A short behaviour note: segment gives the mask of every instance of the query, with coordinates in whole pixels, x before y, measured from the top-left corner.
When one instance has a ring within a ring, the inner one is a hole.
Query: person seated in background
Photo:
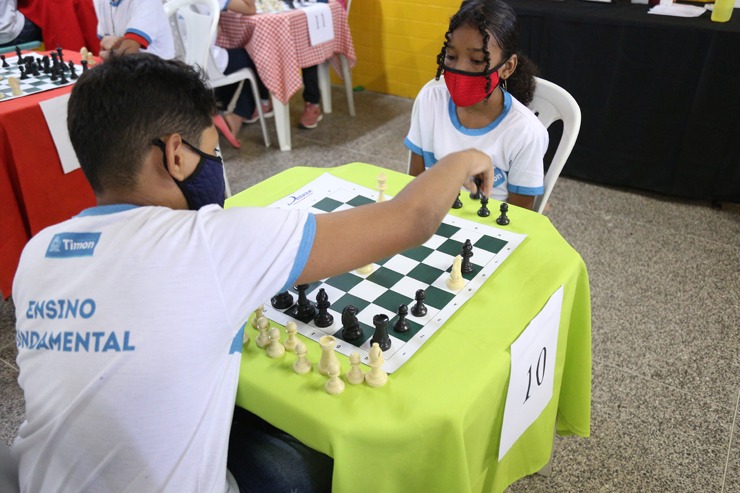
[[[257,76],[257,86],[261,101],[263,116],[268,117],[273,116],[273,112],[269,92],[260,79],[253,61],[244,48],[224,48],[213,43],[211,50],[212,57],[217,69],[225,75],[230,74],[244,68],[251,68]],[[252,92],[246,82],[237,99],[233,112],[215,118],[216,125],[219,130],[233,147],[239,148],[238,134],[243,124],[256,122],[259,118],[257,107]],[[221,9],[235,12],[245,15],[254,15],[256,11],[254,0],[219,0]],[[237,83],[226,86],[218,87],[214,89],[216,97],[223,108],[227,108],[239,84]]]
[[[42,40],[42,34],[40,28],[21,13],[17,8],[17,0],[3,0],[0,3],[0,47],[16,46],[25,43]]]
[[[98,21],[97,33],[101,40],[100,57],[105,61],[113,54],[128,54],[143,51],[153,54],[165,59],[170,59],[175,57],[174,42],[171,29],[160,0],[94,0],[94,6]]]
[[[438,66],[436,79],[422,88],[413,105],[410,129],[404,143],[411,151],[410,174],[417,176],[435,165],[437,161],[451,152],[472,147],[488,153],[493,161],[495,181],[492,198],[529,209],[533,209],[535,197],[544,193],[544,171],[543,158],[548,146],[548,131],[527,106],[534,95],[536,66],[516,50],[519,30],[516,14],[509,5],[500,0],[465,0],[456,14],[452,16],[442,50],[437,59]],[[438,79],[444,73],[444,83]]]
[[[181,62],[143,53],[114,57],[81,74],[70,94],[67,120],[70,139],[85,176],[96,195],[97,206],[35,235],[25,246],[13,283],[20,386],[24,393],[26,412],[11,451],[19,461],[20,490],[34,493],[92,491],[168,492],[330,491],[333,461],[247,412],[234,412],[246,320],[263,301],[291,286],[338,275],[420,245],[435,233],[462,185],[477,191],[473,178],[480,179],[482,193],[490,194],[493,178],[490,156],[473,149],[449,154],[389,200],[322,215],[296,209],[223,207],[225,190],[222,161],[216,154],[219,137],[212,120],[217,110],[214,95],[195,69]]]

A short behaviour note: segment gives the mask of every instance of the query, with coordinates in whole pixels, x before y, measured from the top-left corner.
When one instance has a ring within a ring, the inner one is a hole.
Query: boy
[[[229,439],[243,336],[240,327],[259,304],[285,287],[342,273],[422,243],[435,231],[462,186],[478,175],[485,193],[492,189],[491,159],[476,150],[452,154],[411,183],[391,201],[315,216],[304,211],[246,208],[221,209],[224,195],[222,163],[214,154],[219,140],[212,122],[216,109],[212,93],[190,66],[144,54],[116,57],[81,75],[69,100],[68,123],[70,137],[84,172],[97,197],[98,206],[36,235],[25,248],[14,282],[13,294],[16,308],[19,381],[26,398],[26,416],[12,450],[19,459],[21,487],[26,491],[249,491],[257,484],[267,484],[274,491],[319,491],[330,485],[331,467],[299,442],[242,432]]]
[[[157,0],[94,0],[94,6],[98,21],[98,36],[101,40],[100,56],[104,61],[114,52],[118,54],[127,54],[145,51],[166,59],[171,59],[175,57],[174,43],[172,32],[161,2]]]

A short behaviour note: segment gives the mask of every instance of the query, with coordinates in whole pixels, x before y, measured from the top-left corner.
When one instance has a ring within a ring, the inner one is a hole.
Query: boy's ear
[[[508,79],[514,72],[518,63],[518,58],[516,54],[513,54],[502,66],[499,73],[500,79],[504,80]]]
[[[184,180],[187,176],[184,167],[185,164],[183,151],[184,147],[182,137],[176,133],[162,139],[165,144],[166,154],[165,163],[166,161],[166,168],[169,174],[178,181]]]

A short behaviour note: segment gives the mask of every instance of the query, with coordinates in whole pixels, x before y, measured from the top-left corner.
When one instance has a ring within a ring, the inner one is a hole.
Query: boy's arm
[[[301,284],[340,274],[419,245],[433,235],[459,192],[461,186],[475,190],[471,177],[478,176],[483,180],[481,186],[483,193],[490,194],[493,183],[493,167],[489,156],[476,150],[467,150],[448,155],[411,182],[391,200],[339,212],[316,215],[316,231],[312,249],[304,269],[297,282]]]
[[[232,11],[246,15],[254,15],[256,12],[256,8],[254,0],[229,0],[229,1],[226,7],[226,10]]]

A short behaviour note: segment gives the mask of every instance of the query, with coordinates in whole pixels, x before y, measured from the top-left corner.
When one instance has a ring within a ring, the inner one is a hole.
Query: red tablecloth
[[[329,0],[332,15],[334,30],[334,39],[314,46],[310,45],[306,15],[298,9],[274,14],[261,14],[249,16],[227,11],[221,14],[220,23],[220,33],[217,41],[218,45],[227,48],[244,47],[254,61],[259,75],[265,85],[278,100],[287,104],[291,96],[303,86],[300,68],[318,65],[338,54],[343,54],[354,67],[356,57],[347,18],[347,13],[337,0]]]
[[[79,51],[83,46],[96,55],[99,53],[99,41],[97,37],[97,19],[93,5],[93,0],[18,0],[18,8],[24,15],[41,28],[44,45],[48,49],[54,49],[59,46],[72,51]]]
[[[60,222],[95,204],[94,194],[80,169],[64,174],[53,140],[40,107],[39,102],[71,92],[73,85],[0,103],[0,200],[0,291],[4,297],[10,296],[12,281],[22,250],[29,238],[47,226]],[[65,59],[79,62],[79,53],[65,51]]]

